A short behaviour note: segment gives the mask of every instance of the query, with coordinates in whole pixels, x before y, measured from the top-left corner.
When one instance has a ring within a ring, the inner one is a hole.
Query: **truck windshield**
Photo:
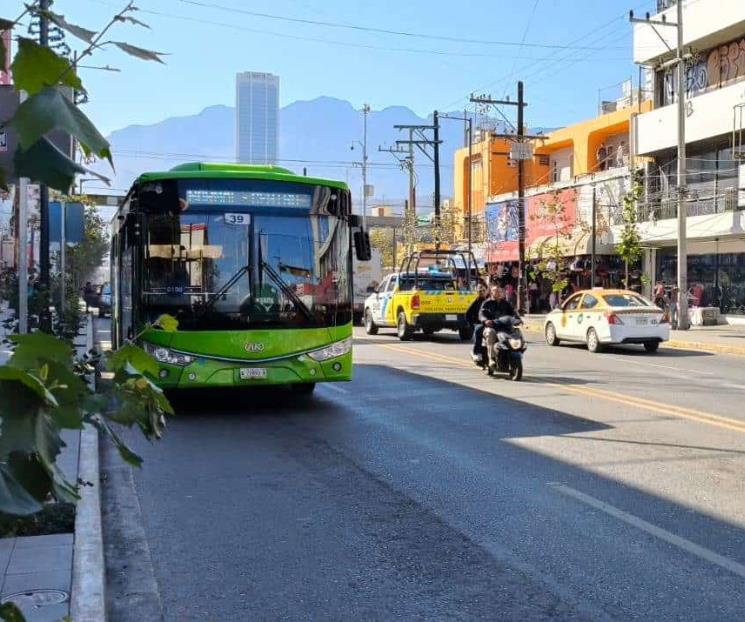
[[[146,214],[142,295],[143,310],[148,320],[164,312],[176,315],[183,330],[206,330],[264,328],[295,328],[327,326],[348,322],[351,314],[350,249],[348,227],[342,219],[326,214],[313,214],[306,210],[243,206],[239,209],[213,206],[198,206],[193,209]]]

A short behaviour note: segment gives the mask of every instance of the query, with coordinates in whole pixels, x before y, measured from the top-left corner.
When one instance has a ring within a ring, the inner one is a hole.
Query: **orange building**
[[[565,188],[575,182],[581,183],[582,177],[616,167],[628,167],[633,156],[629,151],[631,118],[635,115],[652,109],[652,101],[642,101],[625,107],[619,102],[618,109],[552,132],[544,138],[531,141],[534,156],[524,164],[526,195],[539,189],[549,190],[557,184]],[[467,147],[457,150],[454,159],[454,202],[458,223],[467,222],[469,172],[472,177],[472,216],[474,221],[483,221],[486,203],[518,191],[518,163],[509,157],[513,140],[491,136],[484,132],[481,140],[472,144],[472,160],[469,167]],[[458,237],[466,237],[462,230]]]

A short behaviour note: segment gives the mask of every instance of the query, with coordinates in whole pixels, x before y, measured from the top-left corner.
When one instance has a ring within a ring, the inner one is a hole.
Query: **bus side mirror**
[[[356,258],[360,261],[370,261],[372,256],[370,239],[368,231],[363,230],[358,230],[354,232],[354,242],[356,253]]]

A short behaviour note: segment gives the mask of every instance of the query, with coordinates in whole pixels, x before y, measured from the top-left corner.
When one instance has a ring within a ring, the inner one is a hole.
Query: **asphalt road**
[[[107,520],[108,554],[119,561],[111,588],[113,620],[127,619],[127,598],[158,603],[166,620],[556,620],[745,620],[745,357],[662,350],[654,356],[625,348],[594,356],[578,346],[553,348],[534,342],[526,353],[526,377],[520,384],[486,377],[468,362],[468,348],[449,334],[402,344],[391,334],[368,337],[359,331],[355,345],[355,380],[345,385],[319,385],[313,398],[301,401],[282,392],[191,396],[178,410],[163,441],[152,445],[129,435],[146,464],[132,479],[110,460],[109,496],[125,495]]]

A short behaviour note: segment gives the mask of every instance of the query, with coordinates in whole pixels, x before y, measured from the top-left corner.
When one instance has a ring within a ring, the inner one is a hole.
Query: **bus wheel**
[[[314,391],[317,384],[312,382],[310,383],[302,383],[290,385],[293,392],[299,395],[311,395]]]

